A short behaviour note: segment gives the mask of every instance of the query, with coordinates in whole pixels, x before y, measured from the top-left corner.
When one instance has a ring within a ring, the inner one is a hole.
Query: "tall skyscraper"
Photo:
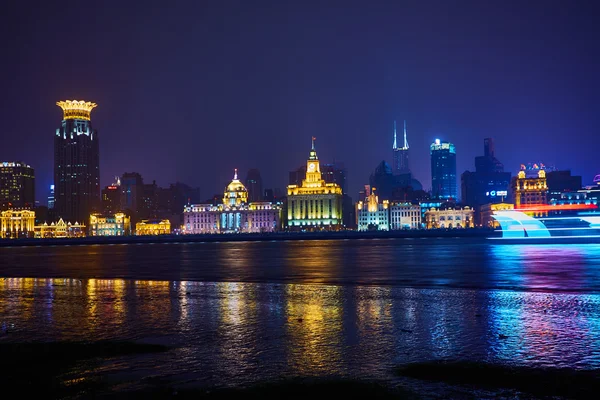
[[[500,203],[507,200],[509,187],[511,176],[511,172],[504,172],[504,166],[499,160],[495,158],[494,146],[492,137],[484,139],[484,155],[475,158],[476,172],[466,171],[461,175],[461,201],[467,205],[473,207],[477,216],[479,217],[479,211],[481,206],[487,204]]]
[[[35,186],[34,169],[28,165],[21,162],[0,162],[0,210],[4,210],[18,208],[24,208],[33,209],[35,205]]]
[[[102,191],[102,205],[101,209],[103,213],[107,215],[116,213],[122,211],[121,203],[122,195],[120,185],[120,178],[115,176],[115,182],[111,185],[106,187]]]
[[[143,179],[140,173],[134,172],[129,173],[124,173],[121,178],[121,186],[122,198],[121,203],[124,209],[129,211],[131,213],[137,213],[141,208],[143,200]]]
[[[246,176],[246,187],[248,191],[249,202],[256,202],[262,200],[263,192],[262,180],[259,169],[250,169]]]
[[[55,208],[57,216],[65,221],[72,222],[86,223],[89,219],[90,213],[100,207],[99,145],[97,131],[92,128],[90,115],[92,110],[97,104],[83,101],[67,100],[55,103],[62,109],[64,114],[61,127],[56,130],[55,139],[54,181],[55,187]]]
[[[409,159],[409,146],[407,140],[406,120],[404,122],[404,126],[403,143],[402,147],[398,147],[397,142],[397,138],[396,121],[394,121],[394,131],[393,154],[393,174],[410,174]]]
[[[432,197],[436,199],[446,200],[450,199],[457,200],[456,165],[456,154],[454,144],[437,139],[430,145],[431,165],[432,187]]]
[[[54,209],[55,203],[55,185],[53,184],[51,185],[50,185],[48,197],[47,201],[47,205],[48,209]]]

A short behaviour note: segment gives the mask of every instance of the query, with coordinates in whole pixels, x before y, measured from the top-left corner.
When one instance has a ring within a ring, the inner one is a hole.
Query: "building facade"
[[[77,222],[74,224],[70,223],[65,223],[62,218],[56,223],[52,222],[51,224],[46,223],[34,226],[34,237],[42,239],[45,238],[66,238],[85,237],[85,225],[81,225]]]
[[[162,220],[143,220],[136,224],[136,235],[141,236],[166,235],[171,234],[171,223],[167,218]]]
[[[403,145],[401,146],[398,145],[397,140],[396,121],[394,121],[394,130],[393,153],[393,175],[404,174],[409,174],[411,173],[409,165],[409,146],[407,140],[406,121],[404,121],[404,126]]]
[[[519,209],[523,207],[548,204],[548,188],[546,178],[546,170],[540,169],[530,172],[522,169],[517,176],[512,178],[511,183],[511,196],[516,209]]]
[[[120,184],[120,179],[117,177],[115,181],[112,185],[106,186],[102,191],[102,213],[107,214],[113,214],[117,212],[123,211],[121,204],[122,194]]]
[[[10,239],[34,237],[35,217],[35,212],[30,210],[20,209],[12,209],[8,210],[0,211],[0,239]]]
[[[130,218],[124,213],[117,213],[110,215],[94,214],[90,215],[89,228],[89,236],[125,236],[130,235],[131,231]]]
[[[422,223],[421,206],[410,203],[394,203],[389,206],[390,214],[390,229],[393,230],[418,229],[422,229]]]
[[[318,230],[322,229],[333,230],[340,230],[343,226],[342,200],[343,196],[341,187],[335,183],[327,183],[322,179],[320,165],[314,145],[314,137],[307,162],[305,178],[300,185],[289,185],[287,189],[287,202],[288,208],[287,221],[288,229],[295,230]]]
[[[54,174],[55,196],[55,208],[57,216],[66,220],[82,222],[87,221],[91,212],[97,210],[100,206],[99,144],[97,131],[92,128],[90,116],[92,111],[97,105],[91,102],[66,100],[57,102],[58,106],[63,109],[63,118],[61,127],[56,130],[54,149]]]
[[[51,186],[50,184],[49,192],[47,200],[47,206],[50,210],[54,209],[55,201],[55,188],[53,183]]]
[[[221,204],[189,204],[184,207],[183,217],[184,221],[183,233],[188,234],[244,233],[261,233],[278,231],[281,227],[281,218],[282,208],[281,204],[269,202],[248,202],[248,191],[239,178],[235,169],[233,181],[225,188]]]
[[[432,208],[425,213],[425,223],[427,229],[441,229],[464,228],[474,228],[474,212],[469,206],[462,208],[454,208],[440,209]]]
[[[34,169],[30,166],[21,162],[0,162],[0,210],[4,210],[17,208],[20,209],[33,209],[35,205],[35,180]]]
[[[388,200],[384,200],[380,203],[377,195],[376,194],[376,188],[370,189],[368,185],[365,188],[367,195],[365,201],[358,201],[356,205],[356,209],[357,231],[375,231],[380,230],[387,231],[390,229],[389,218],[389,204]]]
[[[432,184],[431,194],[432,198],[445,200],[452,199],[457,200],[456,164],[456,153],[454,144],[447,142],[443,142],[437,139],[430,146]]]

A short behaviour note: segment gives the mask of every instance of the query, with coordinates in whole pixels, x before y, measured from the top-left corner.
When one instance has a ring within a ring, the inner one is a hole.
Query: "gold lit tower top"
[[[58,101],[56,104],[63,109],[64,115],[63,119],[65,120],[69,119],[90,120],[90,116],[92,109],[98,105],[95,103],[82,101],[72,100]]]

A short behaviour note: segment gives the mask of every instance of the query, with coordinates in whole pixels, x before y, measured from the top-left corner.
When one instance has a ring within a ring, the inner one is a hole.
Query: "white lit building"
[[[224,191],[223,203],[218,205],[204,204],[188,205],[184,207],[184,234],[245,233],[275,232],[280,229],[282,208],[280,204],[268,202],[258,202],[248,203],[248,191],[239,180],[235,169],[234,178]]]
[[[451,228],[474,228],[474,211],[469,207],[465,207],[463,208],[456,208],[440,209],[432,208],[425,213],[426,225],[426,229]]]
[[[366,196],[365,201],[359,201],[356,206],[357,230],[359,231],[376,230],[390,230],[389,217],[389,203],[386,199],[380,204],[378,197],[375,193],[375,188],[369,191],[369,186],[366,184],[365,189]]]
[[[409,203],[398,203],[390,205],[390,230],[419,229],[422,227],[421,208],[420,206]]]

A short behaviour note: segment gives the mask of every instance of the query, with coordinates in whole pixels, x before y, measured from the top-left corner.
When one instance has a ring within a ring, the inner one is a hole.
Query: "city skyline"
[[[382,158],[391,165],[391,121],[407,121],[410,137],[410,163],[413,176],[430,188],[429,144],[438,137],[456,144],[457,174],[474,169],[473,158],[480,154],[481,141],[489,136],[496,139],[496,152],[505,164],[505,170],[515,174],[522,163],[539,160],[583,176],[586,184],[599,172],[592,145],[600,126],[596,111],[598,78],[593,72],[598,59],[594,41],[586,33],[593,25],[592,14],[581,5],[545,4],[543,16],[533,4],[518,4],[522,19],[514,19],[510,5],[473,4],[467,9],[443,3],[433,7],[418,5],[379,5],[368,13],[358,4],[346,3],[342,13],[338,7],[276,4],[269,8],[209,6],[185,2],[171,8],[156,3],[158,12],[145,14],[134,27],[123,16],[136,13],[132,5],[122,5],[119,12],[107,1],[100,4],[76,4],[61,8],[46,3],[33,11],[12,3],[0,19],[12,33],[2,38],[7,58],[19,62],[0,65],[3,75],[12,78],[3,90],[7,101],[0,111],[3,120],[1,160],[29,163],[36,170],[36,197],[42,204],[52,183],[52,137],[59,114],[54,102],[67,98],[97,102],[93,126],[101,133],[101,188],[126,171],[135,171],[163,186],[177,181],[200,187],[204,198],[220,191],[234,167],[245,173],[254,167],[260,170],[264,188],[286,188],[287,172],[296,169],[305,152],[307,137],[318,136],[320,153],[328,155],[322,162],[344,161],[348,172],[348,193],[354,198]],[[83,9],[95,18],[88,34],[71,36],[71,45],[91,54],[75,63],[65,63],[59,51],[69,31],[89,31],[79,17]],[[174,27],[171,33],[157,37],[151,27],[161,24]],[[25,135],[36,146],[22,146]],[[23,22],[16,17],[26,11],[29,17]],[[363,27],[361,35],[353,34],[357,25]],[[216,35],[203,35],[204,29],[212,30]],[[401,15],[404,24],[394,24]],[[222,26],[213,21],[229,21]],[[157,155],[166,162],[155,162]]]

